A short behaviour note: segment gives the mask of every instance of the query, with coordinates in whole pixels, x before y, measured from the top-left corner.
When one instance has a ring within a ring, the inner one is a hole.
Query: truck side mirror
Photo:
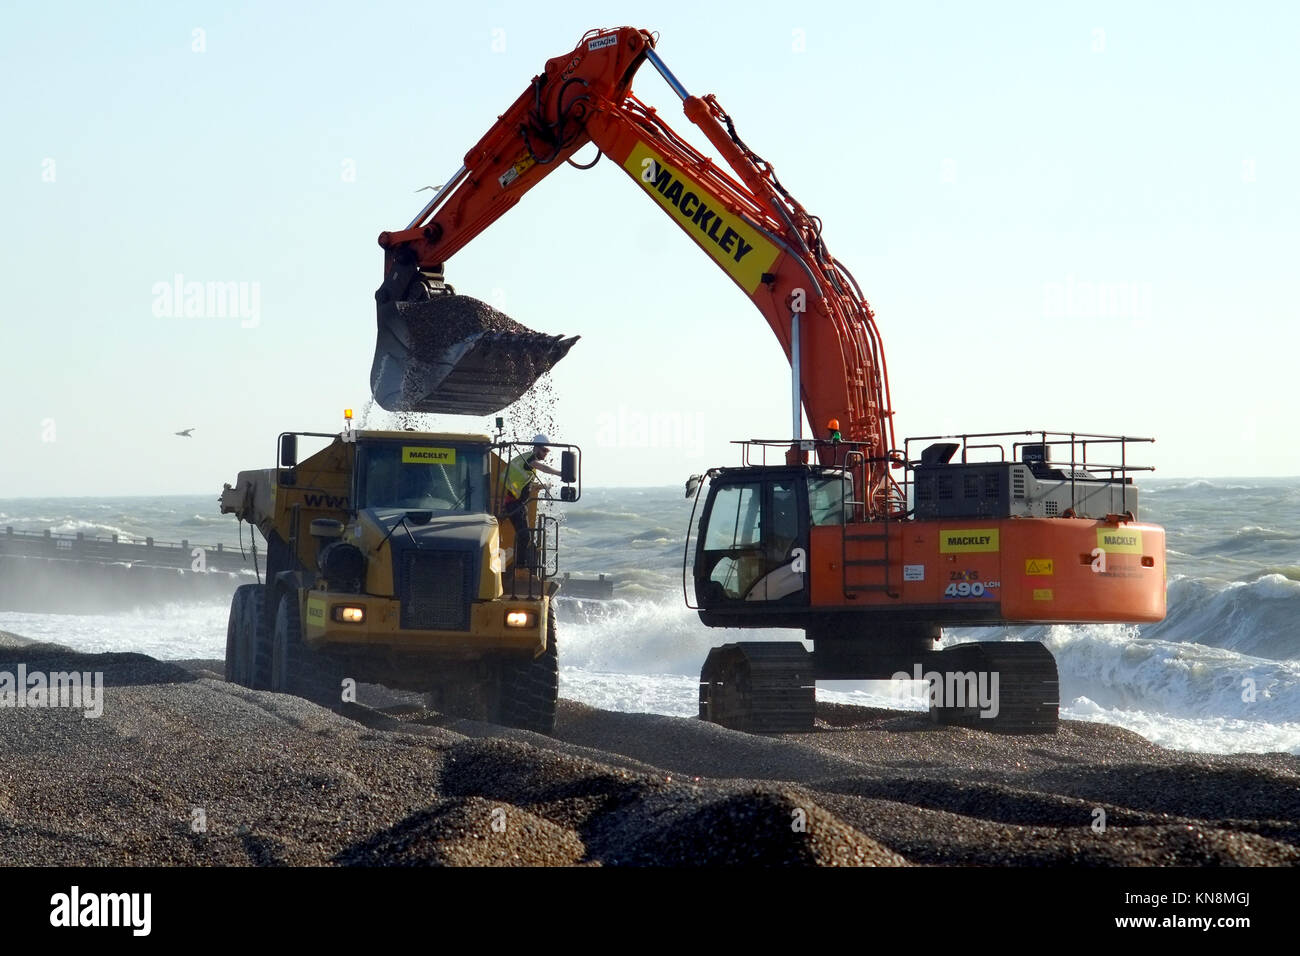
[[[562,451],[561,460],[561,481],[566,484],[571,484],[577,481],[577,455],[571,450]]]
[[[280,468],[294,468],[297,463],[297,434],[284,434],[280,436],[279,459]]]

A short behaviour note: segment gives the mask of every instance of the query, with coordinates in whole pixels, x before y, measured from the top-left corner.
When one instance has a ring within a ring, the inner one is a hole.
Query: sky
[[[0,11],[0,180],[4,366],[0,395],[9,438],[0,457],[0,496],[216,493],[242,469],[270,467],[281,430],[337,431],[343,408],[366,409],[381,259],[377,233],[404,227],[470,148],[550,58],[571,51],[589,28],[630,24],[659,32],[657,51],[692,94],[713,93],[800,203],[823,219],[828,248],[854,272],[875,312],[886,350],[898,436],[1040,428],[1155,436],[1144,456],[1160,476],[1297,475],[1295,258],[1300,248],[1300,66],[1294,52],[1300,17],[1296,4],[770,3],[641,5],[602,3],[6,3]],[[588,172],[562,167],[448,263],[448,280],[534,329],[583,337],[552,375],[553,439],[582,445],[586,485],[665,486],[712,465],[739,463],[733,439],[789,436],[790,369],[775,338],[745,295],[608,160]],[[235,283],[242,308],[189,317],[165,297],[179,276],[183,282]],[[646,65],[633,88],[694,143],[703,145],[667,85]],[[428,417],[428,428],[486,432],[489,418]],[[504,412],[511,437],[530,437],[536,420],[516,407]]]

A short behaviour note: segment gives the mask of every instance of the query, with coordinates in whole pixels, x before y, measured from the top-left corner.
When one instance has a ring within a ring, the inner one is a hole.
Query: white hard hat
[[[549,439],[544,433],[539,433],[534,436],[533,443],[535,445],[546,445],[550,443]]]

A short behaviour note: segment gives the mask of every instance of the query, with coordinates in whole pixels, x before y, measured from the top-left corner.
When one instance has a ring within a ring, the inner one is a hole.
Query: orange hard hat
[[[838,419],[832,417],[827,424],[827,427],[832,430],[839,430],[840,427]]]

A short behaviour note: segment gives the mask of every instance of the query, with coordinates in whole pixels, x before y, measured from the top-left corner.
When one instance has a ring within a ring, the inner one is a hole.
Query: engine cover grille
[[[453,630],[469,630],[470,606],[475,596],[473,577],[473,554],[464,552],[427,551],[406,554],[401,565],[400,597],[401,601],[401,628]]]

